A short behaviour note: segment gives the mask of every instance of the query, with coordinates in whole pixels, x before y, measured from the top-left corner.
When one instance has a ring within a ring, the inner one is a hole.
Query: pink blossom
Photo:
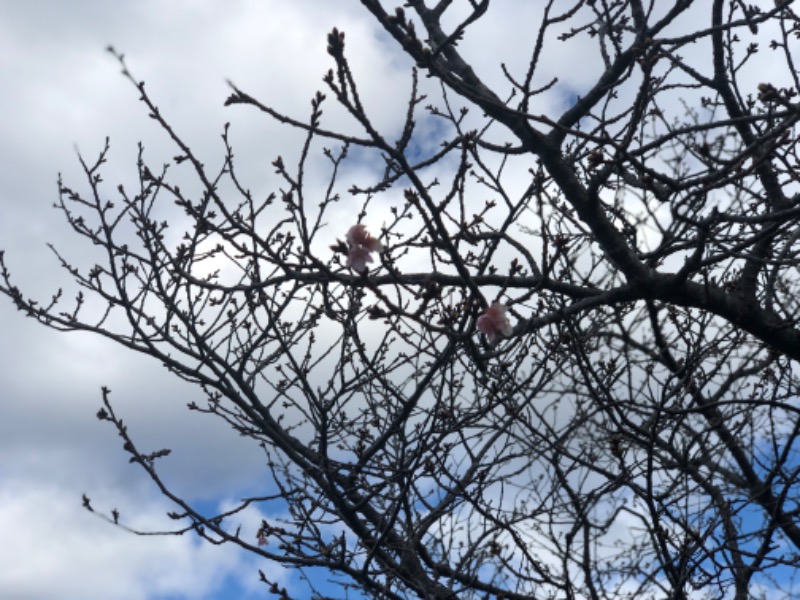
[[[505,306],[495,302],[489,307],[484,312],[477,320],[477,327],[478,331],[486,335],[489,342],[494,343],[503,337],[507,337],[511,335],[513,330],[507,315],[507,309]]]
[[[358,272],[363,272],[366,268],[367,263],[373,262],[373,259],[369,250],[362,246],[351,246],[347,255],[346,266],[349,267]]]
[[[259,529],[256,534],[256,539],[259,546],[264,546],[269,544],[268,537],[272,530],[268,523],[264,520],[262,520],[261,525]]]
[[[373,258],[370,252],[380,252],[383,248],[381,242],[376,238],[370,235],[364,224],[356,224],[350,228],[346,235],[346,239],[348,247],[348,253],[346,265],[356,271],[361,272],[365,271],[367,264],[373,262]]]
[[[367,231],[365,225],[361,224],[356,224],[350,228],[346,236],[347,243],[351,247],[360,246],[371,252],[380,252],[382,249],[382,244],[378,239],[370,235]]]

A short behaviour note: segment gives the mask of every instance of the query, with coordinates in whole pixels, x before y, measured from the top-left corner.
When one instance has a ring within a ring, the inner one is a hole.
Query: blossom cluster
[[[513,329],[507,315],[507,309],[505,306],[495,302],[485,310],[483,314],[477,320],[477,330],[487,336],[488,343],[494,343],[503,337],[507,337],[512,334]]]
[[[371,235],[364,224],[358,223],[350,227],[346,235],[346,244],[339,241],[331,248],[338,252],[347,253],[346,266],[359,273],[366,272],[368,264],[375,261],[371,253],[383,251],[383,246],[379,239]],[[489,343],[494,344],[502,338],[512,336],[513,328],[507,315],[507,307],[495,301],[491,306],[487,307],[477,320],[477,330],[486,336]]]
[[[372,252],[380,252],[383,248],[381,242],[367,231],[365,225],[361,224],[356,224],[349,229],[346,236],[347,248],[348,252],[347,255],[346,266],[360,273],[365,271],[367,264],[373,262]]]

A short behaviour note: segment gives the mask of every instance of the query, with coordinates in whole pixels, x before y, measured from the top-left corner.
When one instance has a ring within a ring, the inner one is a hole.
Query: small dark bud
[[[588,163],[590,168],[595,168],[605,162],[602,150],[596,148],[590,152],[587,158]]]
[[[349,250],[346,243],[342,241],[337,239],[336,244],[331,245],[330,248],[333,252],[347,255],[349,252]]]
[[[758,97],[761,102],[765,103],[769,103],[775,101],[779,98],[778,90],[770,83],[760,83],[758,86],[759,95]]]
[[[335,57],[339,57],[343,54],[344,46],[344,32],[340,32],[337,28],[334,28],[328,36],[328,46],[327,50],[329,54]]]

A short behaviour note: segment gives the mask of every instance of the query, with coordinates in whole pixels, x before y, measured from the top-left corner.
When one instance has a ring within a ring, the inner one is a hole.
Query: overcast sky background
[[[59,213],[52,209],[59,171],[70,186],[84,190],[75,148],[92,161],[109,135],[113,146],[104,175],[111,191],[120,182],[134,188],[137,140],[143,140],[151,156],[169,157],[175,154],[137,99],[137,93],[104,48],[110,44],[126,55],[133,74],[143,81],[167,118],[208,164],[221,159],[221,127],[230,120],[237,152],[254,172],[272,173],[269,162],[296,147],[297,137],[248,108],[223,106],[229,78],[257,98],[299,118],[307,118],[310,99],[332,62],[325,51],[327,34],[334,25],[347,32],[347,51],[378,125],[391,129],[407,95],[409,65],[357,2],[322,0],[73,0],[0,0],[0,246],[17,282],[27,294],[46,300],[64,279],[45,243],[52,242],[69,255],[83,257],[87,252],[66,229]],[[186,402],[202,399],[198,391],[168,375],[158,364],[85,334],[57,334],[25,318],[0,297],[0,537],[0,597],[19,599],[106,600],[207,599],[265,597],[256,569],[266,567],[231,546],[213,547],[190,537],[133,537],[81,509],[81,494],[87,493],[99,509],[119,508],[125,523],[157,529],[170,527],[164,512],[172,510],[138,468],[129,465],[114,430],[94,417],[101,404],[100,386],[110,386],[115,405],[143,449],[171,448],[174,454],[162,464],[165,476],[186,496],[215,508],[235,497],[263,490],[265,474],[257,446],[242,440],[222,423],[185,411]],[[541,3],[500,0],[466,46],[485,78],[500,81],[499,61],[522,68],[537,22],[531,17]],[[562,106],[596,74],[597,52],[575,42],[543,66],[542,82],[557,74],[563,82],[541,101],[541,113]],[[326,125],[348,127],[344,118],[330,107]],[[260,517],[252,512],[245,521],[254,534]]]
[[[375,47],[364,63],[383,61],[371,23],[352,2],[299,1],[30,1],[0,0],[0,78],[3,82],[0,154],[0,242],[15,277],[28,294],[47,297],[64,281],[45,242],[52,242],[72,257],[87,253],[66,230],[54,204],[59,171],[69,185],[83,189],[75,148],[92,161],[108,135],[113,146],[104,175],[112,191],[118,182],[134,188],[136,141],[143,139],[152,157],[175,155],[137,100],[136,90],[120,76],[120,68],[105,50],[110,43],[128,56],[131,70],[148,88],[175,126],[211,165],[220,158],[222,124],[231,119],[238,152],[261,161],[266,170],[285,144],[280,131],[267,125],[263,116],[224,108],[227,77],[284,110],[306,119],[310,99],[330,65],[325,49],[327,32],[335,25],[347,30],[354,42]],[[110,386],[117,407],[144,448],[173,448],[165,473],[180,492],[213,508],[237,495],[256,492],[265,475],[257,446],[243,442],[223,424],[185,411],[187,401],[202,399],[196,390],[168,375],[159,365],[92,336],[52,332],[23,317],[6,301],[0,301],[0,538],[0,597],[33,600],[213,598],[265,597],[267,591],[258,581],[257,568],[266,568],[232,546],[214,547],[191,537],[138,538],[111,526],[81,508],[81,494],[87,493],[99,509],[118,508],[130,525],[160,529],[171,526],[164,513],[173,509],[135,466],[129,465],[114,430],[94,417],[101,404],[100,386]],[[375,78],[393,75],[384,63],[374,65]],[[250,516],[250,536],[258,527],[258,514]]]

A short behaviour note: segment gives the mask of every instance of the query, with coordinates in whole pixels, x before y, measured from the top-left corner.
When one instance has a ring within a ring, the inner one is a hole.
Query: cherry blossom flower
[[[477,320],[477,330],[487,336],[489,343],[494,343],[503,337],[507,337],[511,335],[513,330],[507,315],[507,309],[505,306],[495,302],[489,307],[484,312]]]
[[[383,247],[380,241],[376,238],[370,235],[364,224],[356,224],[349,229],[346,236],[348,251],[346,266],[356,271],[361,272],[365,271],[367,264],[373,262],[372,252],[378,252],[382,251]]]
[[[349,267],[358,272],[363,272],[366,268],[367,263],[371,263],[374,260],[369,250],[361,246],[352,246],[349,250],[346,262],[346,266]]]
[[[269,544],[269,535],[272,530],[268,523],[264,520],[262,520],[260,528],[256,534],[257,544],[260,546],[264,546]]]
[[[364,224],[356,224],[349,229],[346,237],[347,241],[350,246],[362,246],[368,250],[378,252],[382,250],[382,245],[379,240],[368,233]]]

